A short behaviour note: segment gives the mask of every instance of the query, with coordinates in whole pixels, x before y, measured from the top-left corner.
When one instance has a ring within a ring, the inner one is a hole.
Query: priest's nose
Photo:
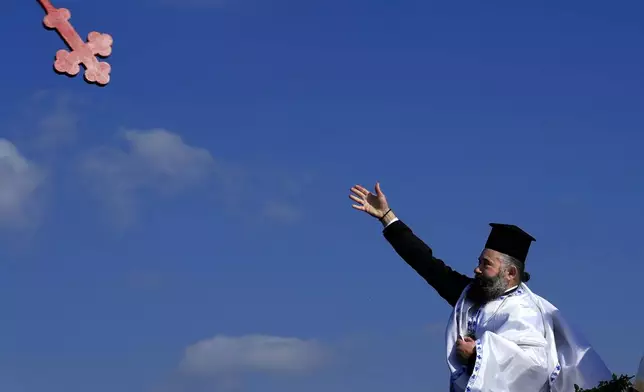
[[[477,276],[478,275],[482,274],[482,272],[480,268],[479,267],[478,265],[474,270],[474,272]]]

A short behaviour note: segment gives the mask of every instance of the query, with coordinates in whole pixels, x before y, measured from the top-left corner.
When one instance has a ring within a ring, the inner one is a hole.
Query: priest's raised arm
[[[385,196],[381,190],[378,182],[375,187],[375,195],[360,185],[352,186],[350,198],[358,204],[353,204],[353,208],[363,211],[376,218],[384,225],[383,235],[400,257],[410,266],[452,306],[456,304],[463,291],[473,279],[456,271],[447,265],[440,259],[434,257],[433,250],[423,241],[402,221],[398,219],[390,208]]]

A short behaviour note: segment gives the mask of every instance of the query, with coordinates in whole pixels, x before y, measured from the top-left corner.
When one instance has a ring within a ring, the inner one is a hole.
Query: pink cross
[[[84,77],[87,82],[102,85],[109,83],[111,67],[107,62],[99,61],[96,56],[106,57],[111,54],[113,40],[110,35],[93,32],[89,33],[87,44],[82,40],[69,21],[71,17],[70,10],[63,8],[55,8],[49,0],[38,0],[47,13],[43,21],[44,25],[50,29],[55,29],[72,50],[71,52],[62,49],[57,52],[54,67],[57,72],[75,76],[80,72],[80,64],[84,64],[85,70]]]

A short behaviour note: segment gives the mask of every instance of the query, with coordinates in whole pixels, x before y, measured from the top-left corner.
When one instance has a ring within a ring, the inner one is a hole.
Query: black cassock
[[[383,235],[402,259],[408,264],[436,290],[438,294],[448,302],[454,308],[463,291],[472,281],[473,279],[454,270],[448,266],[441,260],[434,257],[432,249],[413,233],[413,231],[404,223],[399,219],[386,227],[383,231]]]

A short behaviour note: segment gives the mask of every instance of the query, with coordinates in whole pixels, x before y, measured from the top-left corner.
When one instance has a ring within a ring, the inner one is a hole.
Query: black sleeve
[[[385,228],[383,232],[385,239],[389,242],[400,257],[408,264],[437,291],[439,295],[443,298],[453,307],[457,302],[466,286],[472,281],[472,278],[457,272],[448,266],[441,260],[434,257],[432,249],[413,233],[411,229],[404,223],[398,220]]]

